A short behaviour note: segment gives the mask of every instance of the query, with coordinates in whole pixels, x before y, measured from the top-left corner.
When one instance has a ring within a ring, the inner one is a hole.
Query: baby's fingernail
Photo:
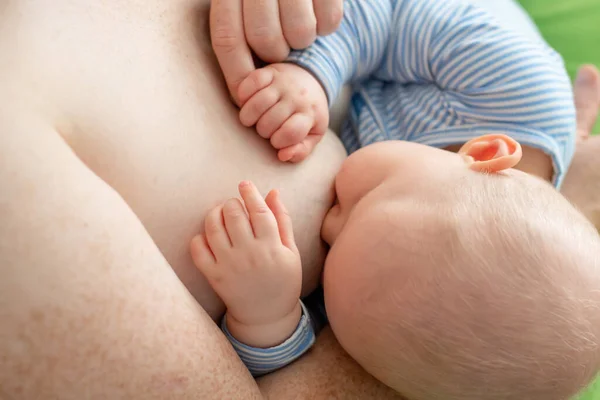
[[[293,156],[293,154],[289,154],[286,156],[281,156],[281,152],[278,157],[281,162],[287,162],[291,160]]]
[[[241,183],[240,181],[239,187],[242,188],[250,186],[250,182],[248,181],[242,181]]]

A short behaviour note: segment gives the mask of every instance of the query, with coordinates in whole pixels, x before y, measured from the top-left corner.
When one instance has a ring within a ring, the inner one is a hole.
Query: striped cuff
[[[315,333],[312,326],[309,313],[304,304],[300,301],[302,309],[302,315],[299,324],[291,337],[281,344],[277,346],[269,348],[255,348],[242,343],[233,337],[227,328],[226,321],[226,317],[223,318],[221,325],[222,330],[236,351],[238,355],[254,377],[261,376],[282,368],[290,364],[301,356],[311,348],[315,341]]]
[[[300,51],[292,51],[285,62],[293,63],[309,71],[321,84],[326,94],[330,108],[339,95],[344,84],[345,79],[341,74],[336,65],[336,57],[340,58],[336,51],[320,51],[315,44],[311,47]]]

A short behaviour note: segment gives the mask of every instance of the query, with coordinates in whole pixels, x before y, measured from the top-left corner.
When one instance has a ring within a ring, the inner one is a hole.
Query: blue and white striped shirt
[[[287,366],[308,351],[314,343],[316,337],[315,328],[312,324],[310,314],[304,304],[300,301],[302,309],[302,315],[299,323],[292,336],[281,344],[271,348],[255,348],[240,342],[231,334],[227,328],[226,318],[224,318],[221,325],[223,331],[242,361],[246,366],[254,377],[264,375]]]
[[[460,144],[483,134],[502,133],[509,135],[524,145],[541,149],[552,157],[555,172],[554,185],[559,186],[572,159],[575,141],[575,112],[571,85],[560,56],[541,40],[537,41],[503,25],[485,10],[464,0],[346,0],[343,21],[338,31],[328,37],[320,37],[309,49],[293,52],[289,59],[313,73],[321,82],[331,103],[336,99],[343,85],[349,82],[354,84],[349,120],[345,124],[340,135],[348,151],[352,152],[371,143],[387,140],[405,140],[438,147]]]

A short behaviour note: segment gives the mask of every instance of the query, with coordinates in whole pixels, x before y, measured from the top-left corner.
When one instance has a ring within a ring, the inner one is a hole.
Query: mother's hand
[[[307,47],[315,40],[317,35],[326,35],[336,30],[343,16],[343,0],[211,0],[210,23],[212,45],[232,96],[237,103],[237,87],[255,68],[252,55],[252,50],[262,60],[270,63],[283,61],[289,53],[290,48],[299,49]]]

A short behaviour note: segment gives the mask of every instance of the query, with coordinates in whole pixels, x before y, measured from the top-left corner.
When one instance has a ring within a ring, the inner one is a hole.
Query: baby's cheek
[[[353,170],[342,170],[336,180],[336,190],[339,202],[344,209],[351,208],[355,205],[372,190],[376,187],[381,180],[377,180],[375,175],[370,172],[361,171],[360,173]]]
[[[356,306],[355,302],[356,296],[352,295],[354,289],[351,285],[348,267],[343,255],[346,252],[342,242],[331,250],[326,260],[323,278],[326,308],[331,325],[334,330],[345,331],[352,325],[352,321],[349,317],[351,312]]]
[[[389,330],[389,318],[401,314],[397,311],[386,312],[383,317],[380,309],[375,310],[373,302],[365,301],[365,297],[377,289],[372,286],[372,281],[366,282],[360,270],[348,260],[334,255],[326,264],[324,278],[325,300],[327,313],[331,328],[344,349],[364,367],[379,366],[381,360],[390,349],[388,348],[390,335],[385,335],[385,344],[381,339],[382,332]],[[339,247],[340,253],[350,253],[347,248]]]
[[[334,319],[339,316],[341,325],[345,325],[354,314],[364,308],[365,299],[377,290],[376,284],[378,279],[372,279],[379,275],[376,267],[370,264],[369,259],[361,256],[361,243],[356,241],[351,232],[344,228],[328,255],[325,263],[324,274],[324,286],[328,310],[335,314]]]

